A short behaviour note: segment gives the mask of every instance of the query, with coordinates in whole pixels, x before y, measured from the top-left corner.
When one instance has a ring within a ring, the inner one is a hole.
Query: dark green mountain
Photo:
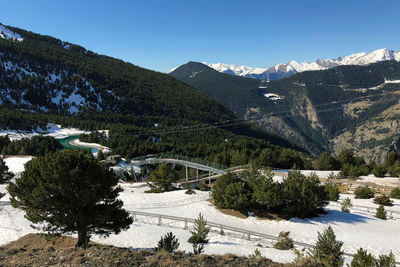
[[[178,68],[170,74],[214,98],[238,114],[257,123],[263,128],[285,137],[294,142],[317,154],[327,150],[334,152],[349,148],[354,150],[367,159],[381,161],[388,150],[397,149],[399,141],[400,129],[387,126],[382,130],[372,121],[379,121],[397,125],[397,116],[400,112],[394,111],[399,103],[400,83],[400,63],[396,61],[384,61],[365,66],[342,66],[322,71],[312,71],[299,73],[287,78],[263,84],[259,81],[220,73],[215,71],[211,71],[201,64],[190,62]],[[364,135],[357,136],[357,129],[363,125]],[[367,126],[375,127],[379,134],[378,138],[373,129],[366,130]],[[386,117],[387,112],[392,115]]]
[[[0,33],[0,129],[31,129],[39,126],[43,129],[49,121],[89,130],[110,129],[110,138],[99,136],[90,137],[109,146],[117,153],[131,157],[148,153],[171,152],[215,160],[228,165],[233,164],[232,158],[237,157],[236,163],[245,164],[256,158],[263,149],[270,148],[279,151],[281,146],[289,148],[298,148],[279,136],[269,133],[242,119],[210,97],[169,75],[145,69],[118,59],[94,53],[82,47],[50,37],[7,26],[6,31]],[[255,149],[258,153],[250,155]]]

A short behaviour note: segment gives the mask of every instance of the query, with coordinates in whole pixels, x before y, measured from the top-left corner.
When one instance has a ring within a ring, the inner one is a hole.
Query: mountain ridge
[[[359,65],[363,66],[381,61],[392,60],[400,61],[400,51],[390,50],[386,48],[382,48],[369,53],[363,52],[355,53],[348,56],[333,58],[335,59],[318,59],[312,62],[305,61],[300,63],[294,60],[283,64],[277,64],[267,68],[257,68],[241,65],[218,63],[213,63],[201,62],[204,64],[220,72],[238,76],[267,80],[278,80],[282,78],[289,77],[296,73],[307,71],[320,70],[324,70],[343,65]],[[172,72],[177,68],[173,68],[166,73]]]

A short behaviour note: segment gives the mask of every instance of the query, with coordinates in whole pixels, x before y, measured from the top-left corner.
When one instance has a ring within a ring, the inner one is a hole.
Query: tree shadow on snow
[[[347,213],[336,210],[325,209],[326,213],[327,214],[321,214],[317,217],[309,218],[305,219],[293,218],[291,220],[292,222],[296,222],[312,224],[323,223],[346,223],[350,224],[363,223],[367,223],[368,221],[375,220],[374,218],[367,217],[362,215],[350,213]]]

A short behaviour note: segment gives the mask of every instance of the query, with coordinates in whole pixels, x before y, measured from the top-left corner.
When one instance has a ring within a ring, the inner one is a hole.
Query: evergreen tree
[[[351,199],[347,197],[341,204],[341,208],[342,212],[344,212],[349,213],[351,208],[353,207],[353,204],[351,203]]]
[[[97,159],[100,161],[105,159],[105,157],[103,151],[100,149],[99,148]]]
[[[190,231],[192,235],[188,240],[189,243],[195,244],[199,244],[208,243],[208,241],[207,237],[210,230],[210,228],[206,226],[207,224],[207,220],[205,219],[204,218],[202,214],[200,213],[198,218],[195,220],[194,227],[194,231]]]
[[[373,189],[369,188],[368,185],[364,185],[366,186],[361,186],[357,187],[354,193],[356,199],[369,199],[374,197],[374,193]]]
[[[123,202],[117,199],[118,195],[122,190],[117,184],[119,179],[112,170],[100,163],[90,154],[81,150],[64,150],[33,159],[25,165],[25,170],[20,178],[14,183],[10,183],[8,189],[13,207],[20,208],[26,212],[26,218],[35,224],[40,224],[45,231],[56,233],[78,233],[77,247],[87,247],[91,234],[97,234],[107,236],[112,233],[118,233],[129,228],[132,220],[128,212],[122,209]]]
[[[150,192],[162,192],[171,191],[175,189],[173,185],[171,184],[175,183],[179,181],[179,175],[177,171],[170,165],[166,164],[168,163],[162,163],[164,164],[160,164],[158,168],[150,173],[149,176],[149,183],[148,183],[151,189]]]
[[[339,188],[336,184],[329,180],[328,180],[326,184],[323,186],[325,186],[325,190],[328,195],[328,199],[331,201],[337,202],[339,198],[340,194],[340,192]]]
[[[0,184],[6,183],[11,180],[14,176],[14,174],[13,173],[8,171],[9,169],[2,157],[0,155]]]
[[[361,248],[360,248],[354,256],[352,261],[351,263],[351,267],[375,267],[375,260],[374,256]]]
[[[390,252],[389,255],[380,255],[379,258],[376,263],[376,267],[396,267],[395,258],[392,252]]]
[[[179,245],[180,245],[178,239],[174,236],[172,232],[170,232],[168,233],[158,241],[158,244],[156,249],[157,251],[164,250],[170,253],[171,253],[178,249]]]
[[[245,178],[249,185],[252,190],[252,201],[256,203],[267,210],[271,210],[275,209],[279,207],[283,204],[281,193],[281,187],[280,183],[272,181],[274,175],[272,171],[268,170],[262,175],[258,170],[253,169],[248,171],[244,173]]]
[[[375,217],[383,220],[387,220],[387,212],[385,210],[383,205],[381,205],[377,208]]]
[[[340,168],[340,162],[338,161],[331,155],[327,152],[323,152],[319,157],[316,162],[317,168],[319,170],[336,170]]]
[[[330,225],[322,234],[318,232],[318,237],[317,241],[315,245],[313,254],[316,259],[322,262],[329,267],[338,267],[342,266],[344,261],[342,248],[343,242],[337,241],[333,230]]]
[[[323,186],[316,175],[305,176],[296,170],[289,172],[288,176],[282,183],[282,198],[285,199],[285,204],[283,208],[283,212],[288,215],[302,218],[314,216],[323,208],[328,204],[328,196]]]

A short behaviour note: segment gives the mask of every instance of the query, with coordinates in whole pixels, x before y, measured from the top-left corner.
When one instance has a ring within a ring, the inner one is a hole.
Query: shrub
[[[396,187],[398,188],[395,188],[391,191],[390,196],[392,198],[400,199],[400,187]]]
[[[0,184],[6,183],[11,180],[14,176],[15,175],[11,172],[9,172],[9,169],[2,157],[0,155]]]
[[[174,236],[172,232],[169,232],[163,237],[159,240],[157,246],[156,251],[164,250],[170,253],[171,253],[178,249],[179,245],[180,245],[178,239]]]
[[[378,196],[374,198],[373,202],[380,205],[389,206],[393,206],[393,202],[388,196],[384,195],[380,196]]]
[[[351,267],[375,267],[375,258],[369,253],[361,248],[360,248],[354,256],[352,261],[351,263]]]
[[[240,210],[244,210],[250,205],[251,197],[251,192],[249,186],[243,181],[239,178],[237,174],[233,173],[227,173],[229,174],[222,175],[216,182],[213,187],[212,192],[212,196],[214,200],[214,204],[219,208],[223,208]]]
[[[382,164],[376,164],[374,168],[372,169],[371,173],[375,175],[377,177],[384,177],[387,172],[387,168]]]
[[[322,234],[318,232],[318,238],[314,248],[313,254],[316,259],[322,262],[327,266],[342,266],[344,261],[342,248],[343,242],[337,241],[333,229],[329,226]]]
[[[383,205],[381,205],[377,208],[375,217],[383,220],[387,220],[387,212],[385,210]]]
[[[374,191],[366,185],[365,186],[361,186],[357,187],[354,193],[356,199],[369,199],[374,197]]]
[[[282,191],[281,186],[278,182],[274,182],[273,179],[274,174],[269,169],[263,174],[256,170],[250,170],[245,173],[245,178],[249,185],[252,191],[252,202],[256,203],[259,206],[267,210],[275,210],[282,206]]]
[[[298,171],[289,172],[288,176],[282,183],[282,191],[281,196],[285,201],[282,212],[290,216],[295,216],[301,218],[316,216],[320,210],[328,204],[328,196],[323,185],[322,186],[318,178],[315,174],[308,176],[303,175]]]
[[[200,212],[198,219],[195,220],[194,227],[194,231],[190,231],[192,235],[189,239],[188,242],[193,244],[208,243],[208,241],[207,236],[210,230],[210,228],[206,226],[207,224],[207,220],[205,219],[204,218],[202,214]]]
[[[376,262],[376,267],[396,267],[395,258],[392,252],[390,252],[389,255],[380,255],[378,260]]]
[[[341,208],[342,212],[344,212],[349,213],[351,208],[353,207],[352,203],[350,198],[346,198],[341,204]]]
[[[161,164],[160,164],[158,168],[150,173],[149,178],[149,182],[148,184],[150,187],[152,189],[147,192],[159,193],[162,192],[171,191],[175,189],[175,188],[172,183],[175,183],[179,181],[179,175],[177,171],[171,166],[165,163]]]
[[[204,250],[204,244],[200,243],[194,243],[193,245],[192,243],[193,250],[193,254],[196,255],[201,254]]]
[[[209,188],[203,180],[202,182],[200,182],[199,186],[199,190],[202,191],[208,191],[210,190],[210,186]]]
[[[274,248],[282,250],[288,250],[294,248],[293,240],[290,238],[289,237],[290,232],[280,232],[279,235],[280,240],[276,243],[274,244]]]
[[[328,196],[328,199],[331,201],[337,202],[339,198],[340,194],[340,191],[338,186],[334,183],[328,180],[328,182],[323,186],[325,186],[325,190]]]
[[[261,253],[258,248],[256,248],[253,253],[248,256],[248,258],[253,259],[257,259],[261,257]]]

